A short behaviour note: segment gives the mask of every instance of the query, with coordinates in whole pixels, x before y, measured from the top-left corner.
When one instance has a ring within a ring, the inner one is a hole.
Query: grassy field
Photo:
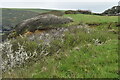
[[[61,46],[61,50],[63,50],[57,54],[53,52],[54,54],[43,57],[42,59],[35,62],[33,61],[31,61],[26,65],[22,67],[14,69],[8,72],[3,74],[3,77],[12,78],[36,78],[118,78],[118,56],[117,52],[118,48],[118,41],[117,36],[119,35],[112,33],[114,32],[109,32],[110,29],[108,29],[109,24],[112,23],[114,23],[110,26],[116,31],[118,31],[118,30],[115,24],[118,20],[118,17],[116,16],[100,16],[94,15],[76,14],[66,14],[65,17],[69,17],[73,18],[74,22],[66,25],[72,26],[73,25],[77,25],[82,23],[91,24],[100,24],[98,25],[93,25],[91,26],[94,31],[90,33],[87,33],[83,30],[74,30],[70,32],[66,32],[65,35],[65,42],[62,44],[57,44],[60,42],[59,41],[53,44],[56,46],[52,46],[53,51],[58,45]],[[95,39],[96,41],[97,39],[101,42],[104,44],[96,45],[93,40]]]
[[[112,27],[110,28],[114,29],[118,31],[118,27],[116,27],[116,25],[118,22],[118,16],[105,16],[93,15],[79,14],[65,14],[64,17],[70,17],[75,21],[69,24],[65,25],[66,26],[68,27],[69,26],[83,24],[87,24],[92,28],[98,29],[101,30],[109,30],[108,27]]]
[[[78,23],[82,22],[87,23],[103,23],[101,24],[105,23],[116,22],[118,22],[118,17],[116,16],[104,16],[92,15],[78,14],[65,14],[67,15],[63,15],[65,16],[73,18],[76,23],[78,22]]]

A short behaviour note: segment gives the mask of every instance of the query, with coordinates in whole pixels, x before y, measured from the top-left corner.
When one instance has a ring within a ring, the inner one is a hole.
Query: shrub
[[[64,14],[92,14],[92,12],[88,10],[80,10],[72,11],[74,10],[69,10],[64,12],[66,13]]]

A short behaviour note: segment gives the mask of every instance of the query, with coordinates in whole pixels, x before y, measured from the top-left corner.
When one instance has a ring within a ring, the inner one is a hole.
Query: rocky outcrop
[[[15,29],[18,35],[19,34],[23,34],[25,30],[26,31],[32,31],[30,32],[37,30],[38,29],[42,29],[47,27],[45,26],[51,25],[60,24],[64,24],[74,21],[70,18],[66,18],[60,17],[50,14],[44,14],[46,15],[41,15],[28,19],[27,19],[23,21],[17,25],[16,25]]]
[[[102,15],[115,16],[119,16],[120,14],[120,6],[115,6],[110,9],[106,10],[102,13]]]

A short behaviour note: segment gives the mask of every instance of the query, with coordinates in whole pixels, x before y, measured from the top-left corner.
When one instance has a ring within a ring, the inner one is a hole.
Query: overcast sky
[[[1,0],[0,3],[0,7],[5,8],[35,8],[50,9],[56,9],[63,10],[61,9],[68,10],[72,9],[75,10],[81,9],[86,10],[91,10],[93,12],[103,12],[103,11],[116,5],[118,5],[119,0]]]

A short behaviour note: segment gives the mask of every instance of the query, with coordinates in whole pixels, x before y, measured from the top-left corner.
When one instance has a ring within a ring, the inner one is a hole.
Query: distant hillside
[[[116,16],[120,15],[120,6],[115,6],[110,9],[106,10],[101,14],[106,15]]]
[[[35,8],[37,9],[27,8],[10,8],[9,9],[16,10],[20,10],[24,11],[22,10],[26,11],[30,11],[34,12],[41,13],[52,11],[52,9],[39,9]]]
[[[33,17],[41,13],[47,12],[52,10],[37,9],[13,9],[3,8],[2,11],[2,26],[0,23],[0,27],[4,28],[3,29],[3,31],[5,31],[9,30],[13,27],[15,27],[15,25],[26,19]]]

